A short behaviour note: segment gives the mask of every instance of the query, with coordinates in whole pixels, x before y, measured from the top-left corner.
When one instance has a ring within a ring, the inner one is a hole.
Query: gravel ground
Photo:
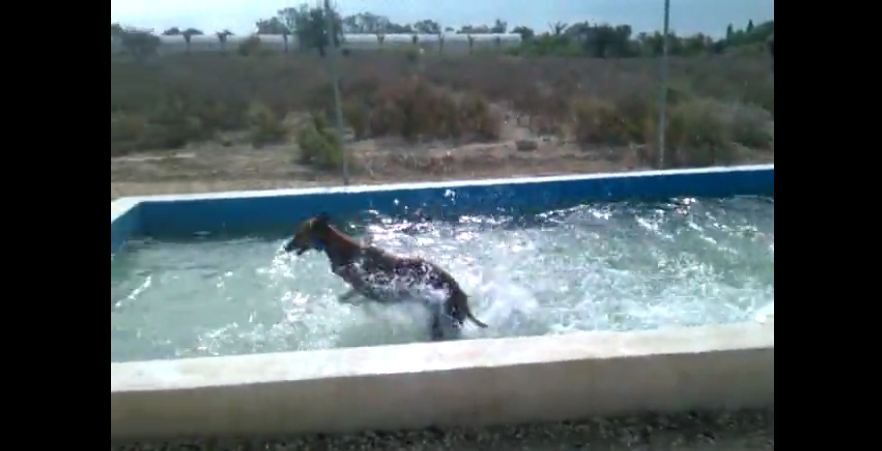
[[[490,450],[510,451],[523,450],[774,450],[774,411],[744,411],[716,413],[695,413],[673,416],[651,415],[547,424],[497,427],[478,429],[429,429],[394,432],[369,432],[347,435],[309,435],[274,439],[222,440],[201,439],[166,442],[113,444],[110,450],[193,450],[279,450],[329,451],[342,450]]]

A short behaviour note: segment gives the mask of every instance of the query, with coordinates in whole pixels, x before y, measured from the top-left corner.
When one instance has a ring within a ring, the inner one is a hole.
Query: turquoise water
[[[523,217],[497,216],[465,216],[456,221],[402,220],[365,211],[358,223],[335,224],[392,252],[428,257],[449,271],[469,295],[474,314],[491,327],[481,330],[467,324],[464,338],[542,335],[589,330],[627,330],[746,321],[774,311],[774,200],[769,198],[742,197],[729,199],[677,199],[664,203],[622,203],[590,204]],[[426,314],[419,305],[379,305],[356,298],[341,304],[336,297],[347,291],[346,285],[330,272],[326,256],[315,251],[298,257],[280,252],[285,236],[226,237],[199,236],[185,241],[132,240],[124,252],[111,258],[111,361],[121,361],[331,348],[425,341],[428,337]]]

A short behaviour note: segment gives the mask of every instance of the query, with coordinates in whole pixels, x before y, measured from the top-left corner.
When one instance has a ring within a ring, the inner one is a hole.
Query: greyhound
[[[432,312],[430,331],[432,340],[440,340],[444,338],[443,320],[446,325],[452,325],[456,331],[460,331],[466,318],[481,328],[489,327],[474,316],[469,308],[467,296],[453,277],[438,266],[421,258],[404,257],[393,255],[373,246],[364,245],[329,224],[329,216],[324,213],[301,222],[294,235],[284,246],[284,250],[289,253],[295,251],[298,256],[309,250],[324,251],[330,261],[332,272],[349,284],[351,289],[339,298],[342,302],[357,294],[381,303],[399,302],[408,299],[414,299],[414,289],[425,288],[441,291],[444,302],[432,303],[427,296],[421,296]]]

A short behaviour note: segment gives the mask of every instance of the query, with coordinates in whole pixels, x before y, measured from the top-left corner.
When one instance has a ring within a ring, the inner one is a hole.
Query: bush
[[[597,98],[586,98],[575,101],[573,107],[573,117],[575,138],[580,145],[596,144],[621,145],[628,143],[631,137],[631,127],[626,122],[622,114],[613,103]]]
[[[306,126],[299,131],[297,140],[300,148],[300,162],[312,165],[325,169],[330,169],[338,167],[342,163],[343,151],[341,144],[336,135],[328,131],[327,123],[321,115],[314,115],[311,123]]]
[[[228,103],[216,100],[212,100],[202,105],[197,108],[197,114],[200,118],[207,129],[212,130],[233,130],[242,127],[246,122],[245,108],[241,106]]]
[[[364,105],[356,102],[348,102],[343,105],[343,115],[346,121],[353,129],[356,140],[361,140],[366,136],[368,125],[368,113]]]
[[[111,114],[111,155],[117,155],[132,151],[137,149],[139,144],[143,138],[147,128],[147,121],[144,117],[139,115],[119,114]]]
[[[205,127],[205,123],[196,113],[185,97],[170,95],[157,103],[150,112],[143,124],[143,128],[140,138],[132,144],[132,149],[138,150],[155,149],[173,149],[182,147],[188,143],[204,139],[211,135],[211,130]]]
[[[111,142],[122,141],[135,141],[139,139],[143,136],[147,123],[146,119],[140,115],[118,114],[111,114]]]
[[[770,146],[772,139],[771,133],[769,127],[770,118],[769,113],[760,108],[744,105],[735,105],[732,109],[729,127],[730,127],[732,140],[735,142],[750,148],[759,149],[766,149]]]
[[[325,83],[311,92],[306,100],[306,108],[313,114],[321,114],[330,117],[333,113],[335,107],[334,103],[333,86],[329,83]]]
[[[141,61],[150,56],[154,57],[161,42],[159,38],[148,32],[144,32],[132,30],[125,30],[120,35],[121,44],[125,51],[131,55],[136,61]]]
[[[624,122],[630,141],[634,143],[645,143],[645,133],[644,133],[647,121],[657,119],[657,106],[646,95],[632,94],[624,97],[616,102],[617,108]]]
[[[368,127],[372,136],[397,134],[407,139],[412,140],[422,137],[445,139],[446,138],[459,138],[466,135],[474,139],[494,139],[498,137],[501,121],[498,116],[491,111],[487,102],[483,97],[476,95],[469,95],[459,99],[448,91],[434,87],[424,81],[398,80],[386,84],[379,89],[373,97],[373,107],[369,109]]]
[[[261,48],[261,42],[258,36],[250,36],[242,42],[239,45],[237,49],[238,54],[245,57],[250,56],[256,55],[260,52]]]
[[[138,148],[143,150],[152,149],[176,149],[184,147],[187,143],[190,137],[185,126],[180,126],[161,124],[151,124],[147,127],[144,139],[139,143]]]
[[[419,61],[420,55],[419,51],[416,49],[409,49],[405,51],[405,57],[408,62],[412,64],[416,64]]]
[[[769,83],[764,83],[755,82],[751,83],[747,83],[744,89],[744,93],[741,100],[746,104],[753,104],[761,107],[773,115],[774,113],[774,87]]]
[[[707,100],[694,100],[679,104],[671,108],[666,134],[668,146],[671,151],[669,160],[673,166],[698,167],[730,162],[735,158],[734,149],[730,143],[730,135],[724,116],[724,110],[718,102]]]
[[[482,96],[472,94],[466,97],[462,102],[460,111],[466,131],[474,133],[478,139],[485,140],[491,140],[498,139],[500,134],[501,122],[500,118],[492,113],[487,102]]]
[[[395,101],[391,99],[387,99],[374,108],[371,112],[368,120],[370,132],[372,136],[382,136],[392,134],[400,134],[403,126],[404,119],[402,110],[398,108]]]
[[[286,129],[273,111],[263,103],[253,103],[249,109],[247,114],[249,125],[251,141],[254,147],[259,148],[266,144],[283,142],[286,136]]]

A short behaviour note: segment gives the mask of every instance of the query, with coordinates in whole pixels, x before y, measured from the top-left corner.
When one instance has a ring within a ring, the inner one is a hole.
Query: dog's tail
[[[465,317],[481,328],[486,328],[489,326],[476,318],[471,311],[468,301],[468,296],[460,290],[458,290],[454,295],[453,301],[458,314],[456,315],[461,322],[462,320],[460,314],[464,313]]]
[[[472,314],[470,310],[466,312],[467,317],[474,323],[480,327],[482,328],[486,328],[489,326],[488,325],[479,320]]]
[[[486,328],[489,326],[475,317],[472,312],[467,302],[463,302],[464,312],[466,317],[478,326],[482,328]]]

